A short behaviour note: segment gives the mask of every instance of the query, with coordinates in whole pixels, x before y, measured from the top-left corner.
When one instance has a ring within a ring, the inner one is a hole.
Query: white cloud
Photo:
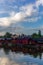
[[[17,12],[13,18],[14,18],[14,21],[19,21],[17,22],[23,21],[24,17],[24,13],[22,12],[18,12],[18,14]]]
[[[11,16],[7,17],[4,17],[0,18],[0,26],[8,26],[12,23],[14,23],[14,24],[18,22],[25,21],[31,22],[29,21],[33,22],[38,21],[36,20],[41,19],[41,16],[38,17],[37,14],[38,16],[38,11],[37,6],[38,8],[40,4],[43,5],[43,0],[37,0],[35,3],[26,5],[19,7],[19,12],[17,12],[13,11],[8,14]],[[14,2],[16,0],[9,0],[9,2]],[[6,12],[4,11],[2,11],[2,12],[0,10],[0,13]],[[1,0],[1,2],[5,1],[6,0]],[[36,8],[34,10],[34,5]],[[36,17],[34,17],[35,14]],[[29,18],[30,16],[31,18]],[[32,16],[33,17],[31,17],[31,16]]]
[[[33,4],[28,4],[30,5],[27,5],[20,7],[20,9],[23,13],[24,11],[24,13],[26,16],[30,16],[32,13],[33,8]]]
[[[15,14],[15,12],[12,12],[9,17],[4,17],[0,18],[0,26],[8,26],[12,23],[16,23],[22,20],[23,18],[23,14],[20,12]]]
[[[24,19],[25,17],[30,16],[35,13],[36,14],[38,11],[37,7],[36,7],[36,9],[34,9],[34,6],[38,6],[39,7],[40,4],[42,4],[43,5],[43,0],[38,0],[35,3],[32,4],[32,3],[27,5],[25,5],[18,8],[19,9],[19,12],[17,12],[15,13],[15,11],[14,12],[11,12],[11,14],[10,15],[15,18],[15,20],[18,20],[19,21],[19,20],[22,20],[22,18]],[[17,0],[10,0],[8,1],[10,3],[17,1]],[[5,1],[5,0],[1,0],[1,2],[5,2],[6,4],[7,0]],[[10,7],[11,6],[11,7],[14,9],[15,7],[13,8],[12,5],[7,6]],[[15,4],[16,7],[17,7]],[[19,1],[19,0],[18,0]]]
[[[39,7],[41,4],[43,7],[43,0],[37,0],[36,3],[36,7]]]
[[[27,21],[31,22],[29,21],[33,22],[39,20],[37,19],[41,19],[41,16],[39,17],[38,18],[36,12],[37,14],[37,10],[33,8],[33,7],[32,3],[31,5],[22,6],[20,9],[20,11],[18,12],[13,11],[8,14],[11,16],[7,17],[0,18],[0,26],[8,26],[12,23],[15,23],[23,21]],[[34,17],[28,18],[33,15],[33,17],[35,13],[36,15],[36,17]]]
[[[34,17],[34,13],[35,15],[37,13],[37,9],[34,9],[34,5],[32,4],[28,4],[30,5],[26,5],[19,8],[20,10],[20,11],[16,13],[14,12],[10,14],[11,16],[11,20],[18,22],[23,21],[30,20],[30,18],[29,17],[33,15]],[[33,20],[30,21],[35,21],[40,17],[37,18],[33,17],[36,18]]]
[[[37,7],[35,10],[34,8],[35,4],[31,4],[27,5],[20,7],[20,12],[17,12],[14,17],[14,20],[17,21],[29,21],[34,22],[38,20],[39,19],[41,19],[41,16],[38,17],[37,14],[38,16],[38,12]],[[34,17],[35,14],[36,17]],[[30,16],[31,18],[29,18]],[[32,16],[33,17],[31,17],[31,16]]]
[[[7,17],[3,17],[5,18],[0,18],[0,26],[8,26],[10,23]]]

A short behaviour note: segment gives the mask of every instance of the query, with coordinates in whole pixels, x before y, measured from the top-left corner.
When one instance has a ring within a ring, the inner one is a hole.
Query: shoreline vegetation
[[[1,36],[0,34],[0,38],[12,38],[13,35],[15,38],[15,36],[18,37],[16,36],[21,37],[19,36],[25,37],[23,36],[27,37],[26,36],[28,37],[37,38],[43,37],[43,35],[41,35],[41,31],[39,29],[38,33],[34,33],[30,35],[20,34],[22,35],[15,34],[9,33],[11,32],[6,32],[5,35]]]
[[[28,49],[32,48],[36,49],[36,47],[39,51],[39,49],[43,50],[43,35],[41,35],[41,31],[39,29],[38,35],[37,33],[33,33],[30,37],[30,35],[23,35],[25,34],[18,35],[14,34],[14,35],[8,32],[5,32],[7,33],[3,36],[0,36],[0,47],[10,48],[13,47],[13,48],[18,47],[16,48],[20,47],[19,48],[25,47],[23,48],[30,48]]]

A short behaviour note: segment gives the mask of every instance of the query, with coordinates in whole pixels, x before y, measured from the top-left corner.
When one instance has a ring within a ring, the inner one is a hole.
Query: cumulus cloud
[[[27,5],[20,7],[20,10],[26,14],[24,15],[30,16],[32,13],[33,8],[33,4],[28,4],[30,5]]]
[[[18,7],[15,4],[13,7],[12,5],[14,2],[17,2],[17,0],[10,0],[8,1],[8,0],[0,0],[0,3],[2,5],[3,4],[4,7],[3,8],[4,8],[4,10],[2,10],[0,12],[2,14],[2,13],[5,13],[5,12],[9,14],[9,17],[2,17],[0,18],[0,26],[4,28],[4,27],[9,27],[12,23],[14,24],[19,22],[25,22],[26,21],[26,22],[35,22],[39,20],[42,18],[41,16],[38,16],[38,14],[41,14],[39,13],[39,9],[38,9],[41,4],[43,6],[43,0],[36,0],[36,2],[34,3],[23,5]],[[24,28],[20,27],[17,26],[16,28],[16,30],[20,28],[22,30],[20,32],[24,30]],[[15,11],[15,7],[18,11]],[[21,0],[21,1],[25,1],[25,0]],[[5,3],[8,2],[8,4]],[[9,6],[8,4],[10,4]],[[12,12],[11,9],[12,9]],[[18,0],[19,1],[19,0]],[[10,10],[10,11],[9,11]],[[17,27],[18,27],[18,28]]]
[[[29,21],[30,23],[30,20],[33,21],[33,22],[39,20],[37,19],[41,19],[41,16],[38,17],[37,14],[38,10],[36,9],[34,9],[34,5],[32,4],[28,4],[30,5],[26,5],[19,8],[20,10],[20,11],[16,13],[14,12],[13,12],[9,15],[11,15],[11,20],[17,22],[25,21]],[[30,16],[35,16],[33,15],[37,16],[33,18],[33,17]],[[31,17],[31,18],[30,19],[30,17]]]
[[[38,0],[36,1],[36,5],[38,8],[41,4],[43,7],[43,0]]]
[[[23,13],[21,12],[16,13],[12,18],[11,16],[12,21],[14,18],[14,21],[22,21],[24,16],[23,17]]]
[[[27,21],[31,22],[29,21],[34,22],[42,18],[40,17],[42,16],[38,16],[39,13],[38,10],[35,4],[30,4],[23,6],[18,9],[21,10],[14,15],[13,14],[13,18],[11,18],[15,20],[13,21],[19,21],[17,22],[23,21]],[[36,8],[34,8],[35,6]]]
[[[42,4],[43,5],[43,0],[37,0],[34,5],[34,3],[33,4],[31,3],[32,4],[24,5],[24,6],[19,7],[19,12],[15,12],[15,11],[13,11],[9,13],[10,16],[9,17],[3,17],[3,18],[0,18],[0,26],[9,26],[11,23],[17,23],[17,22],[26,21],[30,22],[31,21],[31,22],[37,21],[38,19],[41,19],[41,16],[38,17],[37,15],[38,13],[37,12],[38,12],[38,10],[37,7],[36,8],[33,7],[38,6],[39,7],[40,4]],[[9,0],[9,2],[14,2],[15,0]],[[5,0],[2,0],[1,3],[4,1],[5,2]],[[36,17],[33,17],[35,15]],[[1,12],[2,13],[3,11]],[[35,5],[35,4],[37,4]],[[32,17],[31,16],[32,16]],[[30,18],[31,17],[31,18]]]
[[[8,19],[9,18],[4,17],[6,18],[0,18],[0,26],[8,26],[10,23]]]

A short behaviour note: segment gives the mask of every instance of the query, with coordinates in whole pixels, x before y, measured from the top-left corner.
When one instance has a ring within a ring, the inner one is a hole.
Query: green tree
[[[33,38],[38,38],[38,34],[34,33],[32,35]]]
[[[8,32],[6,32],[6,35],[5,33],[4,38],[11,38],[11,36],[12,34]]]

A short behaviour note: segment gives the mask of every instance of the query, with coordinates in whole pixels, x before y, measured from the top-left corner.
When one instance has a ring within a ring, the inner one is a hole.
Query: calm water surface
[[[0,51],[0,65],[43,65],[43,53],[39,52],[41,53],[29,53],[17,52],[18,51],[14,52],[16,51],[13,52],[10,50],[5,49],[1,48]]]

